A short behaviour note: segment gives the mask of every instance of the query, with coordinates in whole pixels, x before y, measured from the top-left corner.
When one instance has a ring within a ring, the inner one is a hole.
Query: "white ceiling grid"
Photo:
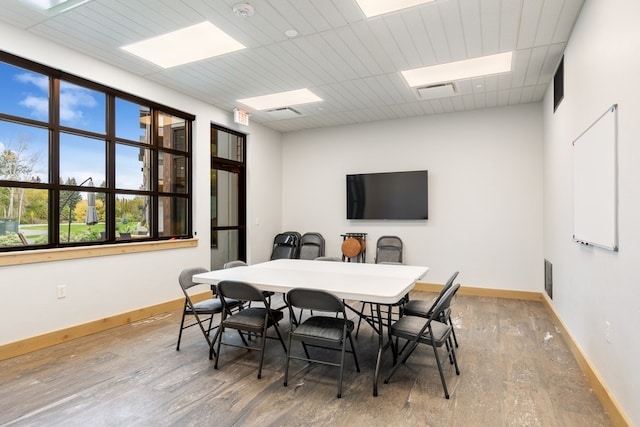
[[[312,128],[468,110],[540,101],[550,82],[584,0],[442,0],[366,19],[354,0],[247,0],[255,9],[254,16],[242,18],[234,14],[232,8],[240,0],[94,0],[55,16],[50,16],[18,0],[4,0],[0,20],[204,101],[231,113],[241,99],[307,87],[324,101],[294,107],[302,115],[283,120],[263,112],[253,112],[250,120],[283,132]],[[196,24],[208,20],[248,47],[244,50],[164,70],[124,51],[121,46]],[[419,100],[398,72],[404,70],[499,53],[513,51],[512,72],[503,74],[456,81],[456,95],[447,98]],[[284,34],[287,29],[296,29],[298,36],[290,39]]]

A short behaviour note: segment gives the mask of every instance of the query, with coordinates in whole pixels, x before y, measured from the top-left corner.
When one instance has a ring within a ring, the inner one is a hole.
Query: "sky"
[[[46,76],[0,62],[0,112],[41,121],[47,121],[49,96],[48,80]],[[101,184],[106,178],[104,167],[106,146],[105,141],[68,134],[62,134],[60,148],[60,168],[63,181],[72,176],[79,183],[91,176],[96,186]],[[105,133],[106,98],[105,94],[62,81],[60,88],[60,119],[61,125],[99,133]],[[0,150],[11,149],[16,150],[18,141],[25,141],[28,145],[28,151],[24,154],[28,159],[37,154],[39,160],[34,167],[34,175],[39,176],[43,182],[48,182],[48,142],[46,129],[0,121]],[[117,184],[119,188],[138,189],[142,182],[141,163],[138,159],[139,149],[118,144],[116,154]],[[140,127],[140,106],[118,98],[116,105],[116,133],[118,137],[139,141],[144,132]]]

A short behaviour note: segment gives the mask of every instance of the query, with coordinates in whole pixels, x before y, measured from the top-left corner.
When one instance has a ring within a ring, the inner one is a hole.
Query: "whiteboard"
[[[614,251],[618,250],[618,217],[617,182],[617,105],[613,105],[573,142],[573,240],[581,244],[597,246]]]

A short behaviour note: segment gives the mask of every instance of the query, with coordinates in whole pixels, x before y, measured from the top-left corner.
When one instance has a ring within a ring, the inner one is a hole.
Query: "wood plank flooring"
[[[459,295],[453,302],[453,318],[460,347],[457,351],[461,375],[456,377],[453,367],[446,363],[445,373],[451,399],[445,399],[431,348],[421,346],[385,385],[381,380],[391,366],[391,350],[385,352],[378,397],[372,397],[372,379],[377,341],[369,326],[363,326],[356,344],[362,372],[356,373],[352,358],[347,355],[342,399],[336,399],[337,373],[335,368],[292,361],[288,388],[283,386],[285,354],[277,341],[268,340],[262,379],[256,379],[259,353],[223,346],[219,370],[214,370],[204,338],[196,328],[185,331],[180,352],[175,351],[180,313],[172,312],[0,362],[0,426],[325,426],[376,426],[399,425],[436,426],[608,426],[611,422],[594,394],[543,303]],[[432,294],[414,291],[412,298],[431,298]],[[281,325],[286,337],[289,320],[286,316]],[[229,332],[229,339],[237,338],[237,333]]]

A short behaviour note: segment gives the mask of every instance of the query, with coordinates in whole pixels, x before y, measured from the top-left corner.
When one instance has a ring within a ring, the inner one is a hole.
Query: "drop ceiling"
[[[324,101],[292,107],[298,114],[283,115],[251,110],[250,120],[282,132],[478,109],[541,101],[554,73],[584,0],[442,0],[366,19],[354,0],[248,0],[255,12],[251,17],[241,17],[232,12],[237,0],[92,0],[57,15],[50,15],[18,0],[3,0],[0,20],[38,36],[123,69],[206,102],[232,114],[234,108],[243,107],[236,100],[307,87]],[[164,69],[132,55],[119,47],[189,26],[208,20],[247,47],[247,49],[176,67]],[[508,73],[455,81],[455,93],[433,99],[420,99],[400,75],[400,71],[500,53],[513,51],[512,70]],[[290,38],[284,33],[295,29],[298,36]]]

